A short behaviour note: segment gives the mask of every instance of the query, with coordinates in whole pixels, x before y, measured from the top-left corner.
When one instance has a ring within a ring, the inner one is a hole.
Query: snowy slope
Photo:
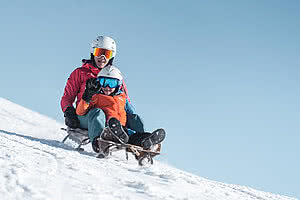
[[[132,157],[127,162],[123,152],[113,154],[110,158],[102,160],[96,158],[90,147],[86,148],[87,152],[82,153],[72,150],[74,145],[70,140],[65,144],[59,143],[66,134],[59,129],[65,126],[49,118],[15,104],[0,97],[0,200],[14,199],[29,200],[62,200],[101,199],[105,200],[130,199],[137,200],[158,199],[171,200],[182,199],[220,200],[275,199],[295,199],[260,191],[246,187],[211,181],[155,161],[155,165],[148,167],[139,167]]]

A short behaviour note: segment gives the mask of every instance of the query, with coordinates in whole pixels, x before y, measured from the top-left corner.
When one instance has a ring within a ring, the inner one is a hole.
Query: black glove
[[[67,108],[64,113],[65,121],[65,123],[68,127],[73,128],[78,128],[80,125],[80,123],[76,113],[76,110],[72,107],[71,106]]]
[[[98,92],[100,88],[100,84],[97,80],[96,78],[91,78],[86,81],[86,87],[82,97],[82,99],[89,103],[92,98],[92,96]]]

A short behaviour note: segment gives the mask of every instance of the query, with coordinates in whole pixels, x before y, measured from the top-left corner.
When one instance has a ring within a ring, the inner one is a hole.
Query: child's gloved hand
[[[86,81],[86,86],[85,91],[82,97],[82,99],[89,103],[92,98],[92,96],[98,92],[100,88],[100,84],[97,80],[96,78],[91,78]]]

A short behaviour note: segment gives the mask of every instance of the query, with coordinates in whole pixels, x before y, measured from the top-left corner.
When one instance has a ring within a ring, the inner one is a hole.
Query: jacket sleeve
[[[81,115],[82,116],[86,114],[90,108],[91,106],[92,105],[88,103],[82,99],[81,99],[78,105],[77,104],[76,113],[77,115]]]
[[[128,101],[129,103],[130,101],[130,99],[128,93],[127,87],[123,79],[123,85],[122,83],[123,87],[123,89],[122,87],[124,94],[125,92],[126,98]]]
[[[127,98],[126,101],[125,110],[127,114],[136,114],[135,111],[135,110],[133,106],[128,100]]]
[[[77,67],[70,75],[70,76],[67,81],[64,91],[64,93],[61,99],[61,108],[64,113],[66,109],[67,109],[67,107],[73,106],[73,104],[78,93],[79,93],[81,84],[80,81],[80,72],[78,68]]]

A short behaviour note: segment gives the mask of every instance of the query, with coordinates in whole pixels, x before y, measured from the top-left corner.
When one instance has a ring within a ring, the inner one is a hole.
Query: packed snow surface
[[[204,200],[265,200],[296,199],[260,191],[247,187],[211,181],[156,161],[153,166],[140,167],[131,155],[127,162],[124,152],[117,152],[106,159],[97,159],[89,144],[85,148],[85,152],[78,152],[74,150],[75,143],[68,141],[64,144],[60,143],[66,133],[59,129],[65,125],[40,114],[13,103],[0,97],[0,200],[90,200],[94,199],[111,200],[127,199],[138,200],[159,199],[168,200],[187,200],[191,199]]]

